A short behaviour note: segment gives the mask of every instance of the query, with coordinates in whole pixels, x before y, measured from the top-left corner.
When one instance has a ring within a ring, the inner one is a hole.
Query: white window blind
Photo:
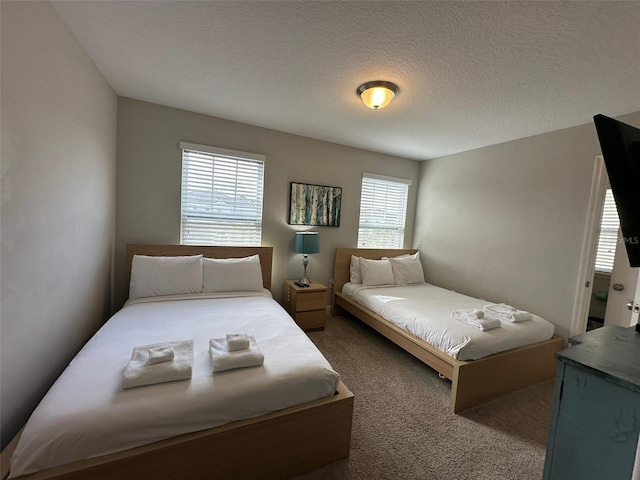
[[[613,269],[614,260],[617,244],[619,225],[619,219],[613,195],[611,189],[606,189],[605,198],[600,228],[595,265],[595,270],[601,272],[611,273]]]
[[[182,158],[181,233],[181,245],[222,245],[259,246],[261,242],[261,233],[263,198],[264,156],[184,143],[181,142]]]
[[[388,177],[365,173],[362,182],[362,187],[358,236],[358,248],[403,248],[408,190],[411,180]]]

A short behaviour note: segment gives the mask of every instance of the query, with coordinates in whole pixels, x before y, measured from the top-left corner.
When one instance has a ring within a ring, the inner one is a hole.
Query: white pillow
[[[361,284],[362,282],[361,270],[360,268],[359,257],[353,255],[351,256],[350,271],[350,283]]]
[[[393,285],[394,283],[393,271],[389,260],[372,260],[361,257],[359,259],[362,280],[362,284],[366,286],[387,285]]]
[[[391,264],[395,282],[398,285],[405,285],[425,282],[423,269],[419,257],[419,252],[414,253],[416,254],[405,256],[397,257],[389,259]]]
[[[416,254],[407,254],[399,255],[395,257],[390,257],[393,258],[397,259],[410,258],[414,258],[418,253],[417,251]],[[384,258],[389,258],[387,257],[381,257]]]
[[[200,293],[202,289],[202,278],[203,274],[202,255],[169,257],[155,256],[134,255],[132,265],[129,293],[129,299],[178,294],[189,294]]]
[[[207,258],[203,258],[203,293],[239,291],[259,291],[263,289],[263,282],[262,273],[259,255],[257,254],[248,257],[219,259]]]
[[[381,257],[381,259],[386,260],[388,260],[392,258],[398,259],[409,258],[414,256],[419,252],[416,252],[416,254],[405,254],[394,257],[387,257],[385,256]]]

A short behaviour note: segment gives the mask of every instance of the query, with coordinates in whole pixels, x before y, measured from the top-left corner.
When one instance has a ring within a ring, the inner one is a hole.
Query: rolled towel
[[[512,313],[511,318],[509,321],[514,323],[531,320],[534,316],[532,314],[526,311],[519,310],[517,311]]]
[[[451,311],[451,317],[459,321],[463,322],[480,330],[484,331],[499,327],[501,324],[500,320],[496,318],[489,318],[485,317],[484,312],[476,309],[464,309],[460,310]]]
[[[148,356],[147,365],[151,365],[167,361],[170,361],[174,359],[175,354],[174,350],[172,346],[164,346],[160,347],[156,347],[148,349]]]
[[[153,384],[187,379],[191,378],[192,373],[193,353],[193,340],[181,341],[161,343],[134,347],[131,359],[123,372],[122,385],[124,389]],[[154,364],[149,364],[150,349],[159,349],[167,347],[171,347],[174,353],[174,358],[169,361],[165,361]]]
[[[264,361],[264,357],[259,348],[253,335],[247,335],[250,345],[247,349],[232,351],[228,351],[226,338],[214,338],[209,340],[209,349],[212,372],[215,373],[233,369],[249,367],[262,365]]]
[[[226,334],[227,350],[232,351],[242,350],[246,349],[250,347],[250,340],[246,334]]]

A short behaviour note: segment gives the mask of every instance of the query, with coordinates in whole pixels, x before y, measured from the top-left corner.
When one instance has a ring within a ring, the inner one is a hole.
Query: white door
[[[592,183],[581,256],[581,263],[577,280],[578,282],[574,302],[573,317],[570,336],[584,333],[587,327],[589,307],[592,297],[596,250],[598,241],[598,235],[606,187],[608,180],[602,155],[598,155],[595,160],[594,171]],[[605,315],[605,325],[621,325],[627,327],[637,323],[640,309],[640,268],[632,269],[629,265],[624,246],[620,238],[620,248],[616,248],[616,254],[609,288],[607,305]],[[629,302],[633,302],[633,312],[626,307]],[[621,290],[617,284],[624,286]]]
[[[636,268],[638,271],[637,277],[636,288],[633,305],[632,306],[632,310],[631,325],[636,325],[640,323],[640,268]]]
[[[610,283],[605,314],[604,325],[618,325],[628,327],[637,324],[640,310],[640,283],[638,280],[640,273],[640,268],[634,268],[630,267],[625,247],[624,246],[620,230],[618,233],[618,241],[614,261],[614,265]],[[627,304],[631,304],[632,308],[630,310]]]

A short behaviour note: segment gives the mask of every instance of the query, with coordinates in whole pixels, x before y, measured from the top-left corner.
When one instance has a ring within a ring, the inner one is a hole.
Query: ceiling
[[[640,110],[640,1],[514,1],[510,2],[404,1],[103,1],[52,1],[53,5],[118,95],[337,143],[418,160],[427,159],[591,122],[595,113],[616,116]],[[401,94],[384,110],[374,111],[365,107],[354,92],[362,82],[379,79],[396,82]]]

